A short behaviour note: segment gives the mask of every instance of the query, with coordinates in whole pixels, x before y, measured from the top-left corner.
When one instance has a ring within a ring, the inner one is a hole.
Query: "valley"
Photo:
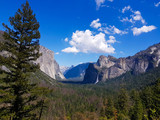
[[[5,1],[1,0],[0,15],[1,20],[0,27],[0,120],[160,120],[160,44],[159,37],[160,33],[159,28],[160,15],[158,14],[160,2],[140,0],[130,1],[104,0],[87,0],[76,1],[72,0],[66,1],[50,1],[27,0],[17,1],[7,0]]]

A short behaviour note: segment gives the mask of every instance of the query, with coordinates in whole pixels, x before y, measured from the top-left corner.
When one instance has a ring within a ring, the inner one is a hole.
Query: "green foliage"
[[[134,104],[132,109],[133,111],[133,113],[131,117],[131,120],[142,120],[143,116],[143,106],[138,92],[136,91],[134,91],[133,96]]]
[[[127,112],[128,105],[129,99],[129,97],[126,90],[125,89],[121,89],[117,99],[117,108],[120,112],[118,113],[123,112],[121,113],[126,114]]]
[[[114,117],[114,112],[115,110],[113,101],[112,101],[109,97],[108,100],[105,111],[105,115],[106,115],[108,119],[110,119]]]
[[[37,87],[36,84],[31,84],[29,79],[30,73],[30,72],[34,72],[40,67],[32,62],[40,56],[39,51],[39,42],[40,34],[38,30],[39,28],[39,24],[36,19],[34,14],[29,5],[28,0],[26,3],[22,5],[22,9],[18,9],[14,17],[10,17],[9,19],[11,27],[10,29],[7,25],[6,26],[3,22],[3,26],[7,29],[4,33],[3,38],[6,40],[0,43],[0,52],[7,52],[7,55],[0,55],[0,65],[3,65],[7,67],[7,70],[2,70],[1,68],[1,73],[5,74],[6,76],[1,78],[0,81],[0,117],[3,118],[9,118],[13,120],[20,120],[27,119],[36,120],[37,118],[36,112],[34,112],[38,107],[42,105],[42,101],[38,100],[38,96],[36,95],[36,91]]]
[[[153,99],[153,97],[157,90],[157,86],[158,82],[154,82],[152,85],[144,87],[140,89],[135,88],[135,90],[121,89],[119,92],[118,90],[113,92],[111,89],[106,87],[107,86],[103,84],[91,85],[86,85],[66,84],[59,86],[54,87],[52,92],[49,95],[49,108],[47,108],[44,114],[43,118],[44,120],[48,120],[52,118],[56,120],[63,120],[85,119],[90,120],[94,119],[99,120],[131,120],[129,119],[138,120],[154,120],[159,119],[157,111],[157,108],[153,106],[157,100]]]
[[[154,102],[153,107],[155,111],[155,116],[156,118],[160,118],[160,79],[158,79],[155,86],[153,90],[154,92],[153,96],[153,100]],[[152,108],[152,110],[153,110],[153,109]]]

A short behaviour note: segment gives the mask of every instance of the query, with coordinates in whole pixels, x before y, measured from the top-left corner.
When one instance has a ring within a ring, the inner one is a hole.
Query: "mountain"
[[[73,81],[73,79],[77,80],[81,80],[82,81],[84,77],[85,72],[88,67],[89,63],[83,63],[81,64],[80,64],[76,66],[70,66],[72,67],[68,69],[64,74],[65,78],[68,79],[72,79]]]
[[[158,67],[160,63],[160,43],[159,43],[152,46],[145,50],[138,53],[133,56],[131,56],[124,58],[120,58],[118,59],[112,56],[108,56],[108,57],[101,55],[98,60],[95,64],[91,63],[86,70],[86,71],[83,82],[86,83],[96,83],[100,81],[105,81],[108,79],[114,78],[119,76],[129,71],[130,71],[135,75],[142,73],[144,73],[150,69]]]
[[[60,67],[60,71],[62,72],[63,76],[72,66],[71,67],[61,66]]]
[[[51,78],[56,79],[65,79],[64,75],[61,73],[58,63],[55,61],[54,56],[54,52],[42,46],[41,45],[39,50],[41,54],[42,52],[42,56],[39,57],[35,63],[39,63],[40,67],[41,72],[42,71],[51,77]],[[4,41],[3,36],[2,36],[4,32],[2,31],[0,31],[0,41]],[[5,55],[9,54],[5,51],[1,52],[3,53],[0,53],[1,55]],[[5,69],[6,69],[3,65],[2,67]]]
[[[65,79],[65,78],[61,72],[58,64],[55,60],[54,57],[54,52],[42,46],[41,45],[39,50],[41,54],[42,52],[42,56],[37,59],[36,63],[39,63],[40,65],[40,69],[45,73],[54,79]]]

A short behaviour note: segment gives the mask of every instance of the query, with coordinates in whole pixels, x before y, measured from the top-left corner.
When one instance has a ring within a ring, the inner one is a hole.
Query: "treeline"
[[[43,115],[43,119],[46,120],[159,120],[160,118],[160,79],[158,79],[155,85],[149,86],[144,88],[144,89],[137,91],[138,90],[133,90],[129,91],[124,88],[123,88],[118,92],[114,94],[110,94],[105,91],[103,93],[101,89],[100,89],[95,91],[92,87],[90,89],[89,87],[83,88],[83,85],[81,86],[72,85],[55,88],[53,90],[48,96],[49,100],[48,107],[45,111]]]

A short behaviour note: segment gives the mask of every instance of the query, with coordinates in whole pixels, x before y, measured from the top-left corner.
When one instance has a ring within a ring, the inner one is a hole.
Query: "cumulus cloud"
[[[156,29],[156,27],[152,25],[150,26],[146,26],[144,25],[143,27],[139,28],[135,27],[132,29],[133,33],[133,35],[136,35],[134,36],[139,35],[143,33],[147,33],[155,29]]]
[[[73,53],[83,52],[84,53],[114,53],[115,49],[116,48],[113,48],[112,44],[116,42],[115,38],[112,36],[111,35],[108,41],[105,39],[105,35],[104,33],[100,33],[95,35],[89,30],[83,31],[78,31],[78,30],[74,33],[73,33],[71,41],[68,43],[72,46],[67,48],[66,48],[62,50],[62,52]]]
[[[80,51],[76,49],[78,48],[74,47],[69,47],[64,49],[63,48],[62,52],[71,53],[78,53]]]
[[[160,3],[159,1],[158,3],[153,4],[155,5],[155,7],[159,7]]]
[[[68,38],[64,38],[66,39],[63,41],[68,42]]]
[[[92,27],[97,29],[101,27],[101,23],[99,23],[100,19],[96,19],[98,20],[93,20],[90,25]]]

